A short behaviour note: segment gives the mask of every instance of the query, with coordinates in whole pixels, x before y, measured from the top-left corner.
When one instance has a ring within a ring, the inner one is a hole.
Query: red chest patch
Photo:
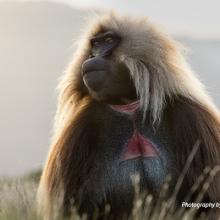
[[[142,135],[136,130],[135,130],[133,135],[131,139],[129,140],[128,145],[127,145],[123,155],[123,161],[137,158],[138,157],[157,157],[158,155],[156,148],[153,145],[150,141],[150,140],[146,138]]]

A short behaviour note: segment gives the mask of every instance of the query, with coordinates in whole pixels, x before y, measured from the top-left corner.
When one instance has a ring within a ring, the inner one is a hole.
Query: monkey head
[[[72,65],[73,70],[80,69],[80,73],[75,75],[80,75],[75,82],[80,82],[80,86],[74,82],[75,90],[82,96],[88,96],[98,101],[105,102],[109,104],[127,104],[136,100],[140,100],[140,104],[145,113],[148,108],[149,102],[152,106],[152,117],[156,119],[160,113],[166,95],[170,96],[171,92],[175,94],[179,86],[182,79],[178,79],[179,75],[172,75],[176,66],[181,59],[181,54],[179,53],[175,43],[168,37],[157,29],[147,18],[133,19],[129,17],[119,16],[112,13],[95,22],[87,32],[81,48],[79,47],[79,57],[77,65]],[[165,73],[170,72],[170,74]]]
[[[162,110],[166,102],[166,98],[179,95],[190,97],[197,93],[200,99],[206,99],[206,97],[200,97],[203,93],[197,92],[202,90],[200,82],[196,79],[187,65],[182,54],[182,47],[159,29],[146,18],[137,18],[122,16],[112,13],[97,19],[87,30],[84,37],[82,37],[81,42],[75,55],[73,61],[70,65],[66,75],[60,83],[60,87],[64,88],[62,96],[67,98],[65,103],[79,103],[85,97],[91,98],[97,101],[109,104],[127,104],[137,100],[140,100],[140,106],[144,115],[148,109],[153,121],[158,121],[161,116]],[[185,69],[190,71],[183,71]]]
[[[83,81],[89,92],[92,97],[100,101],[104,101],[110,103],[121,103],[129,101],[136,99],[136,91],[128,69],[124,63],[119,61],[115,55],[115,52],[120,45],[122,39],[119,35],[112,31],[106,31],[96,35],[90,39],[90,44],[91,48],[89,58],[84,61],[82,67],[82,73]]]

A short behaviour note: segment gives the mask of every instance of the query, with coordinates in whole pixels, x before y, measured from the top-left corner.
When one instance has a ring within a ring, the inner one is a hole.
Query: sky
[[[219,11],[220,7],[220,0],[213,0],[209,1],[205,0],[184,0],[180,1],[176,0],[112,0],[41,0],[44,1],[50,1],[63,3],[68,4],[74,7],[78,7],[90,10],[100,8],[117,10],[117,11],[134,15],[143,15],[147,16],[170,32],[175,34],[182,35],[188,35],[193,36],[196,38],[214,38],[220,39],[220,15]],[[17,0],[20,1],[31,1],[29,0]],[[34,1],[41,1],[39,0],[31,0]]]

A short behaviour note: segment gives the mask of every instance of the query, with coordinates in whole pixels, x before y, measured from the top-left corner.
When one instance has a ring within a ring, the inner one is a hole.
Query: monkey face
[[[115,51],[120,45],[122,38],[110,30],[106,32],[100,33],[98,34],[90,40],[91,48],[90,57],[82,63],[82,75],[83,81],[88,90],[89,94],[94,98],[99,101],[103,101],[111,104],[114,103],[123,103],[132,100],[136,99],[136,91],[128,69],[122,62],[118,61],[115,55]]]

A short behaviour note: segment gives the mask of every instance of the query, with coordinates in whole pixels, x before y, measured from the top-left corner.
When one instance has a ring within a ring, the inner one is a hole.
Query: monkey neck
[[[122,105],[110,105],[111,108],[115,111],[128,114],[133,123],[133,134],[130,139],[129,139],[126,147],[125,148],[122,160],[122,162],[124,161],[131,160],[139,158],[151,158],[158,157],[158,153],[156,148],[152,142],[146,137],[142,134],[140,132],[136,123],[137,113],[139,109],[140,105],[140,101],[138,100],[131,103]]]
[[[138,100],[133,102],[132,102],[128,104],[116,105],[110,105],[111,108],[116,111],[123,113],[129,114],[129,115],[133,114],[139,109],[140,105],[140,101]]]

